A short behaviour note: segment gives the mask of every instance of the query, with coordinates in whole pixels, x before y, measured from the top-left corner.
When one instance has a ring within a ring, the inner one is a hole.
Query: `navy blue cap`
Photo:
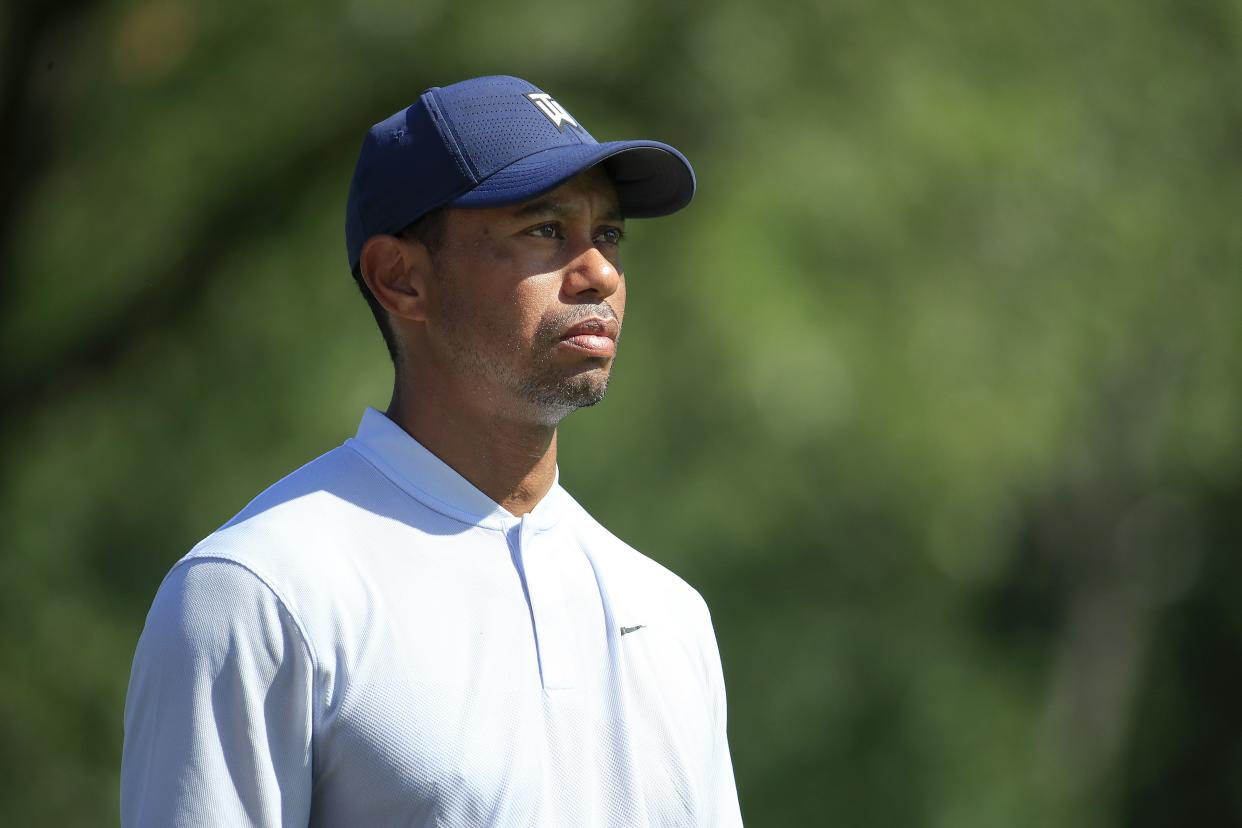
[[[528,82],[511,76],[488,76],[426,90],[414,104],[371,127],[363,143],[349,191],[346,214],[346,244],[351,267],[357,266],[363,245],[372,235],[397,233],[427,213],[441,206],[488,207],[525,201],[602,162],[615,184],[623,216],[639,218],[667,215],[689,204],[696,188],[693,167],[679,151],[664,143],[647,140],[598,142],[556,100]]]

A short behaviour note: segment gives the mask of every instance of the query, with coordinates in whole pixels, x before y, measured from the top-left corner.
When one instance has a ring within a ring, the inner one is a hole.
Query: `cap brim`
[[[468,192],[449,202],[451,206],[476,208],[498,206],[526,201],[552,189],[572,177],[602,162],[614,182],[623,216],[637,218],[656,217],[674,213],[689,204],[695,192],[695,176],[689,161],[676,149],[660,142],[636,140],[551,147],[520,159],[490,176]]]

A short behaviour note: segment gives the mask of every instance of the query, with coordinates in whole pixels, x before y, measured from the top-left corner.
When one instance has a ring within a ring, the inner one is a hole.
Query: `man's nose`
[[[570,298],[593,298],[598,301],[607,298],[616,292],[621,283],[622,275],[619,265],[607,257],[593,245],[586,249],[570,263],[567,269],[563,289]]]

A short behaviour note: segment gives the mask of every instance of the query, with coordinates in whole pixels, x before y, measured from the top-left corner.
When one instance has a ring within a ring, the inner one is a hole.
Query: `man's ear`
[[[388,235],[376,235],[367,240],[361,252],[359,264],[364,281],[378,301],[391,316],[413,321],[424,321],[426,317],[426,284],[432,268],[431,256],[423,244]]]

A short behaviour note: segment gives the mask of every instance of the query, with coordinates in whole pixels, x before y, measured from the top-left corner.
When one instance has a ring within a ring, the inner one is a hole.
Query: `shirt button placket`
[[[557,565],[554,545],[541,538],[535,525],[529,516],[523,516],[518,534],[518,551],[525,574],[527,591],[533,621],[542,682],[545,690],[565,689],[575,686],[575,662],[573,648],[573,631],[570,626],[565,597],[564,579]]]

